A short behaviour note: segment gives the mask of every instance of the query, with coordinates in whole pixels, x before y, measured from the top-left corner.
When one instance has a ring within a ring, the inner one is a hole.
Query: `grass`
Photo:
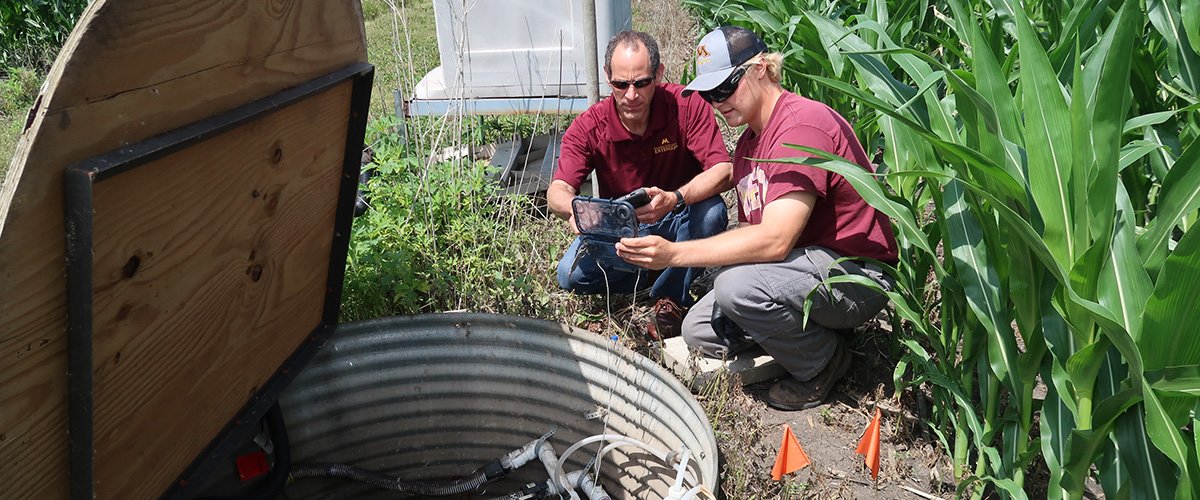
[[[371,103],[372,118],[394,113],[393,89],[401,89],[405,95],[410,95],[420,78],[439,65],[440,61],[436,41],[436,29],[432,2],[407,0],[364,0],[363,5],[364,25],[367,39],[368,61],[377,67]]]
[[[21,133],[28,109],[31,107],[44,77],[37,71],[25,68],[13,68],[4,72],[0,80],[0,160],[0,180],[4,176],[15,151],[17,141]]]

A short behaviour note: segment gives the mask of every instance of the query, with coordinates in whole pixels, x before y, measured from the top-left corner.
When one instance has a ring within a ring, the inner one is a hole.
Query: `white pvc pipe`
[[[581,500],[562,468],[561,462],[556,455],[552,447],[547,443],[543,442],[538,448],[538,456],[541,460],[549,476],[551,485],[557,490],[552,492],[560,495],[565,492],[569,496],[571,500]]]

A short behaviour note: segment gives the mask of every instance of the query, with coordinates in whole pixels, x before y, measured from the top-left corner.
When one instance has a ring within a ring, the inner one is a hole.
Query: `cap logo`
[[[700,45],[697,49],[697,57],[711,57],[711,53],[707,49],[706,45]]]

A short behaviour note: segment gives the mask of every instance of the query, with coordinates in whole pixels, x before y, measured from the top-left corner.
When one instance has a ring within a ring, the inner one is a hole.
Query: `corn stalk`
[[[1193,23],[1197,2],[1172,0],[1082,2],[995,0],[947,0],[915,12],[908,3],[877,0],[851,4],[838,14],[815,9],[767,24],[760,19],[781,9],[768,1],[721,2],[726,11],[747,13],[722,20],[788,39],[771,45],[785,55],[814,50],[812,30],[830,64],[804,63],[803,68],[820,68],[795,78],[840,96],[833,100],[871,142],[885,145],[886,185],[846,161],[809,149],[817,158],[786,160],[817,165],[845,176],[870,203],[892,216],[903,253],[893,303],[912,336],[900,340],[910,351],[896,371],[898,384],[928,384],[937,400],[934,430],[954,460],[961,493],[978,497],[991,488],[1007,497],[1025,498],[1023,470],[1039,455],[1051,473],[1048,497],[1080,498],[1094,466],[1103,489],[1113,496],[1193,498],[1200,493],[1195,410],[1200,403],[1200,326],[1193,287],[1200,286],[1200,232],[1191,229],[1200,200],[1200,130],[1196,109]],[[936,284],[940,300],[930,300],[928,282]],[[1047,388],[1045,398],[1032,397],[1040,381]]]

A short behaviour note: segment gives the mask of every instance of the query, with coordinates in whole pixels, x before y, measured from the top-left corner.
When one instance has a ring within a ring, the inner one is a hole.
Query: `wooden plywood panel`
[[[347,127],[351,82],[176,153],[96,183],[93,196],[94,218],[95,471],[97,498],[145,498],[160,495],[320,322],[323,310]]]
[[[365,59],[359,2],[252,0],[197,2],[189,0],[94,0],[64,48],[35,109],[33,124],[23,137],[0,196],[0,497],[9,498],[66,498],[68,490],[64,248],[62,173],[65,166],[247,104]],[[110,405],[104,391],[136,408],[125,410],[130,415],[140,415],[141,407],[175,401],[155,391],[135,397],[104,388],[141,369],[154,378],[141,352],[182,357],[157,339],[125,349],[115,365],[117,349],[98,344],[110,358],[98,358],[97,403]],[[156,324],[151,309],[132,307],[125,311],[114,301],[107,324],[97,320],[104,335],[119,336],[126,324]],[[264,264],[264,273],[289,274],[297,254],[288,253]],[[212,353],[199,347],[205,336],[185,338],[180,348],[199,359]],[[179,380],[166,380],[182,391],[174,397],[182,402],[202,396]],[[156,476],[174,465],[157,456],[146,456]],[[125,419],[116,406],[97,407],[97,417]],[[267,232],[257,241],[277,248],[285,242]],[[261,300],[288,301],[300,296],[299,292],[283,292]],[[97,447],[104,447],[113,430],[97,428]],[[104,491],[103,473],[108,465],[97,461],[97,491]],[[265,317],[236,320],[248,328],[273,319]],[[240,317],[246,313],[237,307],[215,312]],[[96,310],[108,306],[109,295],[99,294]],[[306,126],[330,120],[331,116],[309,117]],[[294,316],[286,310],[274,312],[275,318]],[[189,369],[188,375],[206,376],[202,369]],[[250,389],[240,386],[239,405]],[[112,196],[101,188],[96,196]],[[255,357],[253,364],[269,360]],[[225,240],[232,247],[241,242]]]

